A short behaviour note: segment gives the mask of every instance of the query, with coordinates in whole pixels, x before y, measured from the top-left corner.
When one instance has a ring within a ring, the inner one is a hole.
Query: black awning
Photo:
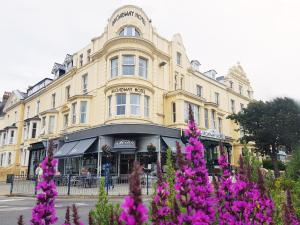
[[[74,142],[70,142],[66,143],[61,147],[60,148],[54,155],[55,158],[58,158],[67,157],[67,154],[80,142],[78,141],[72,141]]]
[[[176,152],[177,151],[176,142],[178,142],[180,146],[182,151],[184,151],[185,144],[184,146],[184,143],[180,140],[182,139],[176,138],[166,137],[162,137],[162,139],[165,143],[171,150],[172,152]]]
[[[39,142],[31,144],[30,149],[32,151],[41,150],[39,149],[44,149],[47,147],[42,143],[44,142]]]
[[[92,138],[88,139],[81,140],[67,153],[67,157],[69,157],[80,156],[84,154],[96,140],[98,138]]]

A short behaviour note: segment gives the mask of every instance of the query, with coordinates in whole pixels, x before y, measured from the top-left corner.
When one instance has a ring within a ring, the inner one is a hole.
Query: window
[[[239,94],[243,95],[241,94],[243,94],[243,89],[242,85],[239,85]]]
[[[117,57],[112,59],[111,60],[111,78],[113,78],[117,76],[118,76],[118,59]]]
[[[180,80],[180,89],[183,89],[183,77],[181,77]]]
[[[17,111],[15,111],[14,114],[14,121],[16,124],[17,120]]]
[[[178,80],[178,76],[176,73],[174,80],[174,89],[177,90],[178,86],[178,82],[177,84]]]
[[[46,125],[46,117],[44,117],[46,116],[42,117],[42,127],[44,128]]]
[[[232,90],[233,88],[233,81],[229,81],[230,87]]]
[[[30,106],[27,106],[26,118],[29,118],[30,110]]]
[[[116,94],[116,107],[117,115],[125,115],[126,109],[126,94],[122,94],[124,93],[120,94]]]
[[[84,74],[82,77],[82,90],[85,95],[87,93],[88,83],[88,74]]]
[[[72,124],[76,124],[76,116],[77,112],[76,114],[77,103],[75,102],[73,103],[72,104]]]
[[[32,123],[32,129],[31,138],[36,138],[37,128],[37,123]]]
[[[120,32],[119,35],[122,36],[126,36],[139,37],[140,35],[140,34],[136,28],[132,26],[128,26],[124,27]]]
[[[144,115],[145,117],[149,117],[150,113],[149,106],[150,108],[150,97],[145,95],[144,98]]]
[[[90,60],[91,58],[90,59],[91,49],[88,49],[87,52],[87,62],[88,62],[92,61]]]
[[[222,118],[219,117],[218,119],[218,123],[219,133],[222,134]]]
[[[244,108],[244,104],[240,103],[240,107],[242,111]]]
[[[86,123],[87,121],[87,101],[81,101],[80,104],[80,123]]]
[[[249,90],[246,92],[248,93],[248,97],[251,98],[251,91]]]
[[[211,120],[212,124],[212,128],[215,129],[216,129],[216,114],[215,110],[212,110],[211,113],[212,119],[211,117],[212,122]]]
[[[14,130],[11,130],[10,133],[9,144],[13,144],[14,142],[14,132],[15,134]]]
[[[123,58],[123,62],[122,66],[123,70],[123,75],[134,75],[135,73],[135,63],[134,56],[132,55],[124,55]]]
[[[220,104],[220,100],[219,95],[220,97],[219,93],[215,92],[215,102],[218,106]]]
[[[40,110],[40,100],[37,100],[36,105],[36,115],[38,115]]]
[[[177,65],[181,65],[181,53],[177,52],[176,57],[176,59]]]
[[[208,129],[209,127],[209,116],[208,109],[205,108],[204,111],[205,116],[204,114],[205,117],[205,128]]]
[[[198,85],[196,85],[196,88],[197,96],[202,97],[203,93],[203,89],[202,86]]]
[[[189,120],[189,107],[190,105],[193,113],[194,120],[197,125],[199,125],[199,106],[196,105],[188,102],[185,102],[185,108],[184,112],[185,120],[186,124]]]
[[[139,76],[145,78],[147,78],[147,59],[140,57],[139,58]]]
[[[111,117],[112,115],[112,96],[108,96],[108,117]]]
[[[53,93],[52,96],[52,102],[51,103],[52,109],[54,109],[56,104],[56,93]]]
[[[130,104],[131,108],[130,106],[131,114],[134,115],[140,115],[140,95],[138,94],[130,94]]]
[[[54,119],[55,121],[55,116],[50,116],[49,118],[49,122],[48,133],[51,134],[54,132],[54,121],[55,123]]]
[[[3,133],[2,145],[5,145],[6,143],[6,133]]]
[[[70,85],[69,85],[65,87],[65,98],[67,101],[70,97]]]
[[[64,114],[63,121],[63,127],[65,130],[68,126],[69,114]]]
[[[0,166],[4,166],[4,154],[3,152],[0,156]]]
[[[176,103],[174,102],[172,104],[172,108],[173,120],[174,124],[176,121]]]
[[[83,66],[83,54],[81,54],[80,57],[79,62],[80,66]]]
[[[12,164],[11,163],[12,157],[12,153],[10,151],[8,154],[8,165]]]
[[[234,113],[235,113],[235,102],[232,98],[231,100],[231,112]]]

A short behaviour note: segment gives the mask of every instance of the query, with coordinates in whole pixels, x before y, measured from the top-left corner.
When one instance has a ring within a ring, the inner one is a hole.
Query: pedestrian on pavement
[[[41,166],[43,165],[39,164],[40,165],[36,168],[35,173],[36,176],[38,180],[38,182],[40,182],[43,174],[43,170]]]

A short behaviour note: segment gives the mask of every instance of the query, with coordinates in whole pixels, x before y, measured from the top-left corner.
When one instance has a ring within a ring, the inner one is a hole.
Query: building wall
[[[214,111],[216,120],[222,119],[222,134],[228,138],[232,138],[233,150],[232,162],[236,163],[242,146],[238,143],[239,133],[234,130],[238,127],[232,122],[225,118],[232,113],[231,100],[235,100],[235,112],[240,111],[240,104],[247,106],[252,97],[252,88],[240,64],[231,67],[225,77],[219,81],[193,67],[186,53],[182,39],[179,34],[175,34],[171,40],[167,40],[159,35],[143,10],[135,6],[125,6],[118,9],[113,13],[101,35],[92,39],[85,47],[73,54],[73,67],[65,74],[55,79],[44,88],[19,102],[17,106],[6,111],[5,117],[0,120],[0,129],[13,123],[12,115],[14,110],[18,110],[18,121],[16,143],[11,147],[5,146],[0,147],[0,152],[5,152],[10,148],[15,157],[13,165],[19,168],[18,172],[26,170],[26,157],[24,153],[31,144],[46,139],[59,137],[64,134],[105,124],[132,123],[156,124],[174,128],[185,128],[186,124],[184,112],[185,101],[199,106],[199,126],[201,130],[211,129],[218,130],[218,125],[213,129],[212,110]],[[135,55],[135,75],[122,75],[122,60],[124,55]],[[116,115],[116,93],[126,93],[126,115]],[[130,94],[140,94],[140,115],[134,115],[130,113]],[[140,33],[140,37],[122,36],[118,35],[125,26],[133,26]],[[139,56],[147,60],[147,78],[143,78],[138,75],[139,69]],[[80,102],[87,102],[86,122],[80,124]],[[111,59],[118,58],[118,76],[111,78]],[[149,115],[145,116],[144,109],[144,101],[145,95],[150,97]],[[204,109],[209,111],[209,126],[205,127]],[[76,122],[72,123],[73,111],[71,106],[76,102]],[[84,75],[87,75],[87,89],[84,93],[82,80]],[[36,138],[31,137],[33,123],[37,123]],[[172,103],[176,103],[176,121],[173,121]],[[197,96],[197,85],[202,85],[202,96]],[[109,113],[108,97],[112,95],[111,108],[111,117]],[[50,120],[54,117],[54,131],[50,132]],[[66,86],[70,86],[70,98],[66,96]],[[215,101],[215,92],[219,93],[219,105]],[[68,113],[68,125],[65,126],[64,118]],[[30,137],[24,138],[24,133],[27,128]],[[239,95],[239,85],[242,85],[243,93]],[[23,126],[25,119],[29,121],[24,130]],[[181,55],[180,63],[177,62],[177,54]],[[55,105],[53,106],[52,95],[55,94]],[[41,102],[37,112],[37,101]],[[235,83],[231,89],[231,82]],[[19,166],[21,161],[23,166]]]

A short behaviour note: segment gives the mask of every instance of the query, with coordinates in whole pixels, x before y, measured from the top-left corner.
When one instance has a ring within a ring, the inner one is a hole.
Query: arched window
[[[124,36],[139,37],[140,35],[139,31],[137,30],[138,29],[132,26],[127,26],[125,27],[121,30],[119,34],[120,36]]]

